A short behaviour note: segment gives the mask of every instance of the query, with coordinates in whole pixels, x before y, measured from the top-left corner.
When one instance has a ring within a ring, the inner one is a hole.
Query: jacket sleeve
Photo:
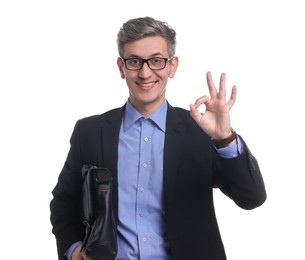
[[[263,179],[259,166],[256,159],[251,153],[244,140],[240,136],[240,139],[243,143],[244,148],[244,152],[239,156],[235,158],[226,159],[219,156],[216,164],[216,168],[214,176],[214,185],[219,188],[223,193],[229,197],[240,207],[244,209],[253,209],[261,205],[265,202],[267,196]]]
[[[53,198],[50,204],[50,212],[51,210],[50,218],[52,226],[52,231],[56,238],[58,254],[58,259],[65,259],[64,254],[72,244],[83,239],[83,235],[81,225],[81,207],[82,203],[81,198],[82,186],[81,167],[82,167],[79,143],[78,131],[78,123],[77,123],[72,134],[70,141],[70,149],[66,160],[55,187],[52,192]]]

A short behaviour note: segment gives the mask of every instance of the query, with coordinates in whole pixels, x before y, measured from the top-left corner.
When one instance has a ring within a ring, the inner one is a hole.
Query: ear
[[[119,69],[122,80],[123,79],[125,78],[124,65],[122,60],[119,56],[117,60],[117,65]]]
[[[173,78],[175,74],[178,67],[179,61],[178,57],[174,56],[170,64],[171,66],[170,65],[170,70],[169,77],[172,78]]]

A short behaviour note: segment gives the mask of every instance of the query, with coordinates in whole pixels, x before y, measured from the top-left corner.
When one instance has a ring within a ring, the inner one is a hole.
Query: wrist
[[[236,144],[237,134],[233,128],[231,128],[231,133],[227,138],[223,139],[217,139],[211,138],[212,141],[216,148],[223,148],[233,144]]]

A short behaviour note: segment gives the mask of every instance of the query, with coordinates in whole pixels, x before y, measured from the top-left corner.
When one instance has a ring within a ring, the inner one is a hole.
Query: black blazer
[[[164,189],[166,225],[166,231],[172,255],[175,260],[212,260],[222,260],[226,259],[225,253],[216,219],[213,202],[213,188],[218,187],[240,207],[246,209],[252,209],[261,205],[266,199],[266,193],[263,180],[256,160],[251,154],[244,142],[245,151],[241,156],[231,159],[222,158],[218,156],[208,135],[204,133],[192,118],[187,110],[172,107],[168,105],[164,151]],[[50,205],[51,215],[52,231],[56,237],[59,259],[63,259],[63,255],[74,242],[82,240],[84,235],[81,228],[81,189],[82,185],[81,170],[83,164],[108,167],[114,175],[114,190],[113,203],[116,219],[118,215],[118,206],[117,167],[119,132],[125,106],[101,114],[79,120],[76,124],[70,141],[71,145],[66,161],[53,191],[53,198]]]

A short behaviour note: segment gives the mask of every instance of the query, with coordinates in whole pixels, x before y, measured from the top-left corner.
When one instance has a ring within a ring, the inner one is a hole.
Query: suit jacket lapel
[[[166,132],[164,150],[164,178],[165,200],[166,204],[170,202],[172,198],[172,194],[176,178],[178,165],[182,147],[183,139],[184,139],[185,129],[182,124],[183,123],[181,119],[175,109],[169,105],[168,107],[166,127]]]
[[[118,150],[119,134],[122,118],[125,109],[125,105],[123,107],[117,110],[113,110],[109,112],[106,116],[105,120],[102,125],[101,131],[102,139],[101,137],[102,143],[101,145],[102,149],[102,156],[103,166],[107,168],[112,172],[113,176],[113,201],[115,217],[117,218],[118,214],[118,183],[117,168]]]

